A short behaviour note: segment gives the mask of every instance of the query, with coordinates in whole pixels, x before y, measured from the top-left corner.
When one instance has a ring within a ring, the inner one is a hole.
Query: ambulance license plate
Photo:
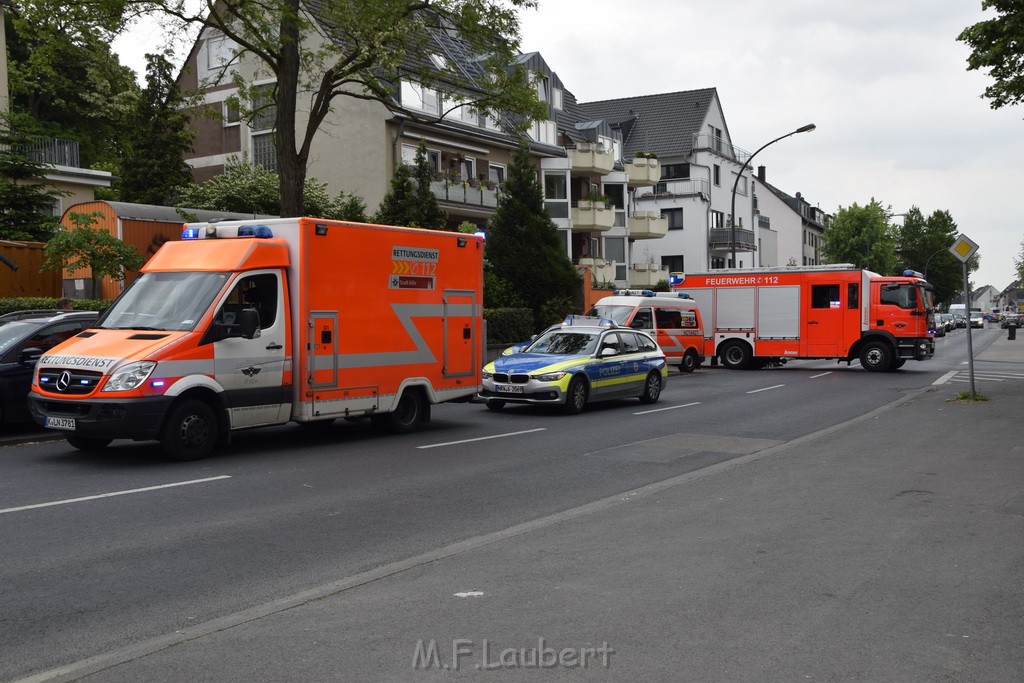
[[[55,429],[75,431],[76,427],[74,418],[48,417],[45,418],[45,427]]]
[[[498,393],[503,393],[520,394],[524,393],[522,386],[508,385],[499,385],[501,384],[495,386]]]

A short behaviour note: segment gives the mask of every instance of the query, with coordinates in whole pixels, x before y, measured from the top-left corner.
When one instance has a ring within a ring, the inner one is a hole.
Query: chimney
[[[764,165],[759,165],[757,168],[757,177],[760,182],[765,183],[766,181],[766,169]]]

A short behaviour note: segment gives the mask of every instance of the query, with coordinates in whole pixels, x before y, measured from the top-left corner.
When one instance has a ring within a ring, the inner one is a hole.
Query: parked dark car
[[[94,325],[99,315],[94,311],[81,311],[69,312],[54,310],[17,311],[0,316],[0,424],[31,420],[27,399],[36,362],[42,354],[66,339]]]
[[[1018,328],[1024,325],[1024,320],[1021,315],[1011,313],[1004,316],[1001,322],[1000,326],[1005,329],[1011,327]]]

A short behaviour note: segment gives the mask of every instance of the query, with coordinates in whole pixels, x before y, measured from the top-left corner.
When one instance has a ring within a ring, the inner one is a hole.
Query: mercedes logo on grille
[[[71,373],[65,369],[60,375],[57,380],[56,385],[57,390],[61,392],[66,391],[69,386],[71,382]]]

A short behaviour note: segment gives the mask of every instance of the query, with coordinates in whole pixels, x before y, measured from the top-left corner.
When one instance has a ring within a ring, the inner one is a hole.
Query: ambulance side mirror
[[[260,325],[259,314],[257,310],[253,308],[245,308],[240,313],[240,337],[247,339],[252,339],[260,336]]]

